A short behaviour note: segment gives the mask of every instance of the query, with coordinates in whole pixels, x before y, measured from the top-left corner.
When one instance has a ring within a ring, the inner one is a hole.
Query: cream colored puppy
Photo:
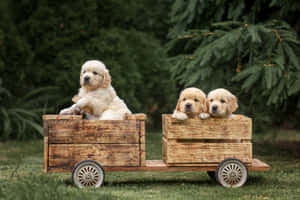
[[[206,96],[204,92],[197,88],[191,87],[193,88],[187,88],[182,91],[178,100],[176,108],[173,113],[172,117],[177,119],[180,120],[184,120],[188,118],[193,118],[200,117],[201,119],[205,119],[209,117],[209,113],[208,115],[207,110]]]
[[[61,111],[60,114],[73,114],[84,111],[87,111],[87,115],[88,119],[113,120],[123,120],[126,113],[131,113],[124,102],[117,95],[114,89],[111,85],[111,78],[108,71],[106,67],[102,62],[95,60],[86,61],[82,66],[80,77],[80,83],[81,87],[75,101],[76,103],[72,106]]]
[[[225,118],[234,116],[231,114],[236,111],[238,107],[237,100],[237,99],[232,93],[225,89],[221,88],[217,89],[216,89],[210,92],[209,93],[207,97],[208,102],[209,112],[212,117],[216,117]]]

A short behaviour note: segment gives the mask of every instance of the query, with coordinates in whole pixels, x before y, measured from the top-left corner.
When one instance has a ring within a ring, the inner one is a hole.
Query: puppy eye
[[[87,72],[85,71],[84,69],[83,73]]]
[[[213,99],[210,99],[210,102],[213,102]]]
[[[187,98],[183,98],[183,101],[187,100],[185,99]]]
[[[196,98],[193,100],[196,102],[200,101]]]
[[[221,98],[221,103],[225,103],[226,101],[222,99]]]
[[[94,71],[93,74],[95,75],[99,74],[98,73]]]

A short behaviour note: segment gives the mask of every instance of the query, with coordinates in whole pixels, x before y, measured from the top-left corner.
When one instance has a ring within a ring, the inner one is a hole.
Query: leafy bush
[[[168,64],[164,60],[166,56],[161,41],[167,33],[167,10],[170,0],[137,0],[122,1],[114,0],[63,1],[55,0],[44,0],[40,1],[28,0],[5,0],[0,2],[0,74],[6,74],[2,77],[6,87],[11,93],[15,94],[13,98],[22,102],[22,96],[27,95],[28,91],[33,91],[37,88],[57,87],[56,101],[49,101],[47,105],[53,108],[52,113],[57,113],[62,108],[71,104],[71,97],[76,94],[79,87],[79,75],[81,66],[87,59],[96,59],[101,60],[106,64],[112,75],[112,83],[118,93],[125,101],[133,112],[144,112],[150,115],[149,120],[152,124],[159,125],[161,118],[160,113],[169,112],[174,108],[176,91],[175,82],[169,78]],[[1,101],[12,108],[20,106],[13,103],[8,97]],[[31,103],[37,103],[36,107],[42,107],[47,103],[42,101],[36,102],[33,98]],[[28,115],[22,117],[31,121],[35,118]],[[19,133],[10,133],[15,136]]]
[[[41,114],[46,111],[47,106],[41,108],[35,107],[40,104],[40,102],[47,102],[49,96],[44,94],[54,89],[50,88],[39,88],[29,92],[21,98],[17,98],[11,94],[11,92],[6,89],[2,86],[2,81],[0,78],[0,116],[1,120],[0,127],[0,138],[5,139],[25,139],[41,137],[43,134],[43,130],[41,126]]]

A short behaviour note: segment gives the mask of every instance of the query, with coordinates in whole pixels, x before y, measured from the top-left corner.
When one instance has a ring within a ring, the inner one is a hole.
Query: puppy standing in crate
[[[86,62],[82,65],[80,77],[80,83],[81,87],[77,96],[73,98],[74,103],[71,107],[61,110],[60,114],[76,114],[84,112],[88,119],[113,120],[123,120],[126,114],[131,114],[131,112],[126,105],[123,100],[118,97],[114,89],[111,85],[111,78],[109,72],[106,67],[102,62],[95,60],[91,60]]]
[[[206,96],[204,92],[201,90],[197,88],[191,87],[192,88],[187,88],[183,90],[180,94],[177,104],[176,108],[173,113],[172,117],[177,119],[178,120],[184,120],[190,118],[196,118],[207,119],[209,116],[207,108]]]

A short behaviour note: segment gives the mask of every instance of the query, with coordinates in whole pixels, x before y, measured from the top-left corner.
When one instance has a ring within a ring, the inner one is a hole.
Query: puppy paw
[[[172,117],[177,119],[178,120],[185,120],[189,117],[184,113],[174,113],[172,116]]]
[[[199,116],[200,119],[207,119],[211,116],[207,113],[200,113]]]
[[[71,112],[68,111],[68,109],[64,109],[60,111],[59,114],[60,115],[67,115]]]

